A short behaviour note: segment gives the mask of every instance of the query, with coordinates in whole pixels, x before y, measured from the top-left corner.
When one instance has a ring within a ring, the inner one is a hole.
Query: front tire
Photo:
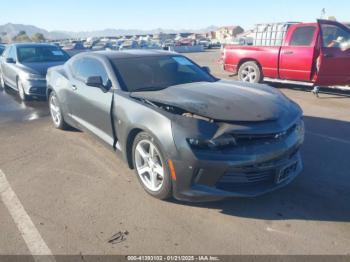
[[[263,79],[263,75],[261,70],[257,63],[252,61],[249,61],[242,64],[239,69],[238,76],[239,80],[244,82],[255,83],[261,83]]]
[[[29,96],[25,93],[23,85],[20,79],[17,79],[17,88],[19,95],[20,99],[25,102],[26,101],[30,100],[29,99]]]
[[[6,88],[6,85],[4,80],[3,75],[4,74],[0,73],[0,87],[4,89]]]
[[[69,127],[68,126],[66,122],[64,120],[62,112],[56,93],[53,91],[52,91],[49,96],[49,104],[51,117],[55,127],[58,129],[65,130]]]
[[[145,132],[140,132],[136,137],[134,141],[133,146],[132,152],[134,168],[138,178],[145,191],[152,196],[158,199],[162,200],[166,200],[172,197],[172,184],[169,171],[166,160],[162,152],[158,143],[152,136]]]

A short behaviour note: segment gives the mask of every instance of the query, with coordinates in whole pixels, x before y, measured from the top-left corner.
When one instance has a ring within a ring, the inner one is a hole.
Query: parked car
[[[210,48],[221,48],[221,46],[222,46],[220,42],[216,40],[211,40]]]
[[[211,48],[211,43],[210,39],[203,38],[203,39],[198,40],[198,45],[202,45],[203,47],[207,49]]]
[[[171,39],[166,39],[162,44],[162,48],[165,50],[169,50],[169,48],[175,46],[175,40]]]
[[[303,83],[311,85],[323,86],[334,85],[343,85],[350,84],[350,29],[344,25],[335,21],[323,20],[318,20],[318,23],[293,23],[260,25],[255,29],[256,36],[253,46],[248,46],[226,45],[224,50],[222,59],[224,70],[238,74],[239,80],[255,83],[262,82],[264,78],[269,81],[282,81],[292,83]]]
[[[254,39],[250,37],[241,37],[233,39],[233,41],[229,44],[236,45],[244,46],[249,45],[253,45],[254,41]]]
[[[82,53],[72,58],[64,65],[52,68],[48,72],[47,76],[49,101],[52,119],[56,128],[64,129],[69,125],[94,134],[116,151],[120,152],[129,167],[134,169],[141,184],[148,193],[160,199],[166,199],[172,196],[178,199],[192,201],[203,201],[216,200],[228,197],[250,197],[257,196],[287,185],[301,172],[302,162],[299,151],[304,139],[304,128],[301,108],[277,90],[267,86],[220,80],[212,76],[207,68],[202,68],[184,56],[163,51],[130,50],[119,52],[103,52]]]
[[[0,54],[1,56],[4,51],[6,47],[6,45],[2,44],[0,44]]]
[[[113,48],[113,47],[112,43],[106,42],[99,42],[101,43],[96,43],[96,44],[92,46],[91,50],[94,51],[102,51],[108,49],[112,50]]]
[[[178,40],[175,45],[180,46],[192,46],[196,43],[193,42],[196,42],[192,39],[187,38],[183,38],[179,40]]]
[[[68,43],[64,45],[62,49],[66,51],[79,50],[85,50],[86,48],[82,42],[71,42],[73,43]]]
[[[139,48],[138,42],[134,40],[127,40],[125,41],[120,45],[119,50],[122,50],[135,49]]]
[[[0,65],[1,72],[0,75],[1,84],[3,87],[8,86],[19,92],[19,96],[23,101],[27,100],[30,96],[41,96],[45,97],[46,93],[46,72],[49,67],[60,65],[64,63],[69,59],[69,55],[55,45],[47,44],[34,44],[30,43],[28,44],[12,44],[7,46],[1,58]]]

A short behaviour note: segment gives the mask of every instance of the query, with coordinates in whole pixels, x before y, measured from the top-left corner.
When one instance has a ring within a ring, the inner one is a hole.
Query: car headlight
[[[230,146],[233,146],[237,144],[236,140],[233,136],[229,135],[224,135],[214,139],[208,139],[192,138],[188,138],[187,140],[190,145],[191,146],[196,148],[209,149],[217,149]]]
[[[43,76],[35,74],[26,74],[25,77],[27,80],[33,80],[31,81],[39,80],[43,80],[47,79]]]

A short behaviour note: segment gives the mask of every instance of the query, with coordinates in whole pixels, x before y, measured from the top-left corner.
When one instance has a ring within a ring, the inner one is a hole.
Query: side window
[[[11,49],[9,51],[8,58],[11,58],[15,60],[16,62],[16,47],[11,47]]]
[[[321,27],[323,43],[323,46],[326,47],[340,48],[342,44],[350,41],[350,31],[348,31],[342,28],[335,25],[323,24],[322,23]]]
[[[76,60],[73,64],[73,74],[79,79],[83,81],[86,81],[88,77],[95,76],[101,76],[103,82],[106,86],[109,78],[107,73],[103,64],[97,60],[92,58],[84,58],[82,59]]]
[[[293,33],[292,38],[290,42],[290,46],[311,46],[312,42],[313,42],[315,31],[316,33],[316,27],[312,26],[307,26],[303,27],[300,27],[296,29]]]
[[[6,48],[2,55],[4,58],[8,58],[9,53],[12,48],[12,46],[10,46],[6,47]]]
[[[80,78],[79,74],[79,70],[82,60],[83,59],[77,59],[75,60],[74,60],[70,66],[70,67],[73,77],[78,79]]]
[[[178,72],[183,73],[191,74],[195,75],[196,73],[191,67],[182,65],[179,65],[178,68]]]

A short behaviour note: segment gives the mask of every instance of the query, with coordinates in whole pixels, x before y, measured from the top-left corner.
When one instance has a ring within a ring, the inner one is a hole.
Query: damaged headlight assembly
[[[189,145],[195,148],[208,149],[218,149],[226,147],[233,146],[237,145],[236,139],[231,135],[224,135],[217,138],[210,139],[190,138],[187,139]]]
[[[296,131],[300,138],[302,142],[304,142],[305,134],[305,125],[303,120],[301,118],[300,120],[297,124],[296,127]]]

